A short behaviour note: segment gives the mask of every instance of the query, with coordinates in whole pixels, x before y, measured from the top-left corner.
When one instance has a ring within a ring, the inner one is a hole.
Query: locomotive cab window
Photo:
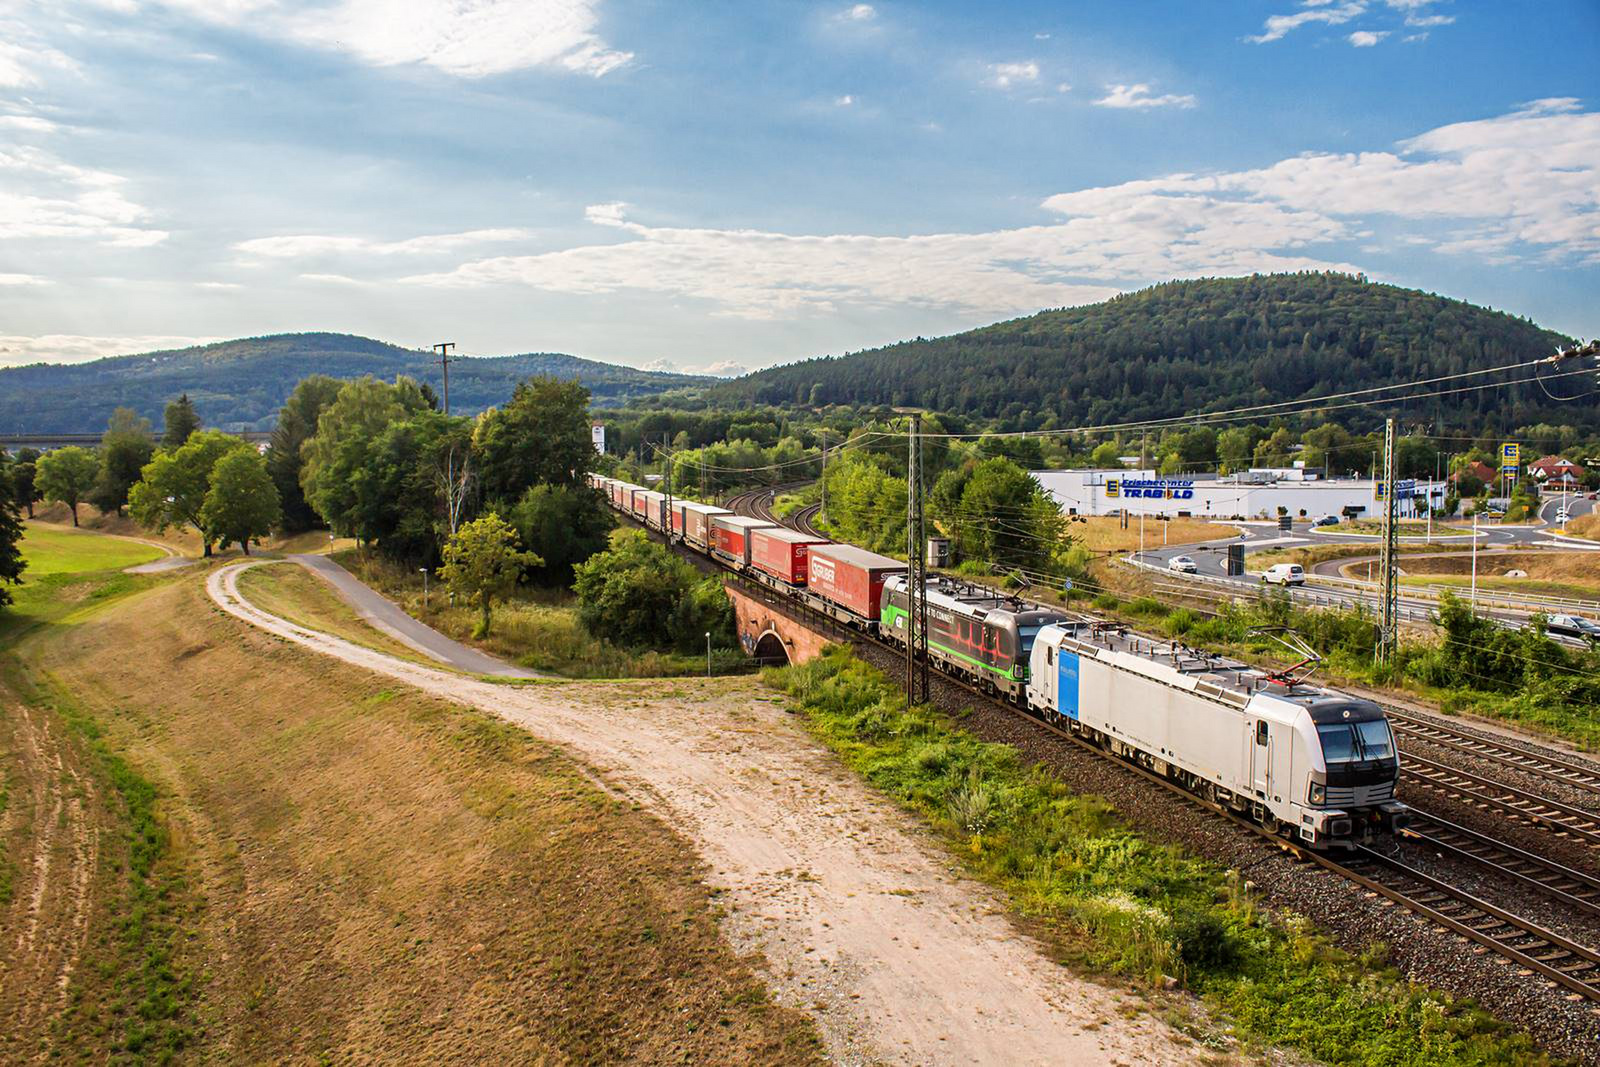
[[[1256,743],[1259,745],[1267,745],[1269,740],[1269,731],[1267,722],[1263,720],[1257,722],[1256,737]]]
[[[1387,723],[1381,719],[1355,723],[1338,723],[1319,726],[1318,732],[1323,748],[1324,759],[1328,764],[1392,759],[1394,755],[1393,743]]]

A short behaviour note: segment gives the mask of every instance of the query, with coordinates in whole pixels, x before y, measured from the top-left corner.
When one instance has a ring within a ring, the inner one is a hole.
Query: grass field
[[[1570,536],[1586,538],[1592,540],[1600,540],[1600,513],[1592,513],[1575,518],[1564,527],[1562,532]]]
[[[20,546],[28,565],[21,584],[7,587],[14,601],[8,609],[0,610],[0,638],[11,636],[32,625],[66,620],[71,616],[150,586],[153,577],[122,574],[121,569],[163,557],[159,548],[87,532],[27,522]]]
[[[0,1058],[88,1061],[388,1062],[409,1061],[808,1063],[818,1059],[816,1032],[801,1014],[774,1005],[749,965],[720,938],[713,901],[687,844],[656,819],[596,784],[590,772],[497,719],[385,684],[377,678],[249,629],[215,611],[192,572],[59,626],[34,629],[6,658],[0,702],[10,734],[35,723],[31,737],[64,743],[65,759],[27,760],[31,743],[0,748],[0,773],[12,796],[57,794],[70,815],[87,796],[95,810],[70,825],[36,804],[5,820],[7,855],[54,854],[55,863],[18,862],[11,905],[0,907],[0,936],[7,945],[80,945],[81,952],[64,972],[49,952],[15,952],[0,999]],[[47,908],[33,909],[30,871],[49,870]],[[63,854],[63,827],[96,848]]]

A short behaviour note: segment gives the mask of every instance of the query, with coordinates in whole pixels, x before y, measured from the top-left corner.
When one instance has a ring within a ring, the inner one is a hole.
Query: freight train
[[[1317,849],[1346,848],[1408,823],[1408,809],[1394,797],[1399,768],[1395,740],[1382,708],[1375,703],[1307,683],[1286,672],[1272,672],[1134,632],[1118,624],[1044,607],[986,587],[941,576],[927,579],[927,657],[943,671],[1279,833]],[[904,647],[910,631],[907,565],[889,557],[626,483],[592,474],[589,481],[616,509],[749,579],[863,633]]]

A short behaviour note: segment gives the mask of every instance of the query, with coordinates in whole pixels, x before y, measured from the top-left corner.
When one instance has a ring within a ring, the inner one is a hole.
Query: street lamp
[[[424,606],[427,610],[429,603],[429,575],[428,568],[423,567],[419,569],[424,577]]]
[[[707,654],[707,677],[710,678],[712,673],[711,662],[712,651],[711,644],[711,634],[708,630],[705,634]]]

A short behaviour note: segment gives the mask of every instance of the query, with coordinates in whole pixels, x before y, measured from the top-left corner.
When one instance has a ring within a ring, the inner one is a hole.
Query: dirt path
[[[868,790],[796,724],[777,702],[748,680],[725,680],[718,699],[707,700],[705,690],[675,691],[671,681],[512,686],[476,681],[403,661],[289,623],[249,605],[235,584],[244,564],[218,569],[206,579],[210,598],[235,617],[302,646],[399,679],[424,691],[493,712],[575,752],[602,772],[610,786],[659,812],[694,842],[721,888],[737,947],[760,950],[773,967],[768,978],[781,1000],[814,1013],[836,1062],[1057,1064],[1191,1062],[1187,1041],[1146,1015],[1125,1020],[1119,994],[1073,977],[1016,932],[989,891],[959,875],[911,819]]]
[[[82,764],[81,755],[41,711],[31,709],[0,688],[0,708],[4,719],[6,805],[0,816],[0,835],[11,880],[9,901],[0,906],[0,1059],[10,1062],[35,1056],[44,1048],[51,1022],[66,1004],[68,984],[82,954],[94,900],[90,890],[100,865],[101,835],[99,799],[95,779]]]

